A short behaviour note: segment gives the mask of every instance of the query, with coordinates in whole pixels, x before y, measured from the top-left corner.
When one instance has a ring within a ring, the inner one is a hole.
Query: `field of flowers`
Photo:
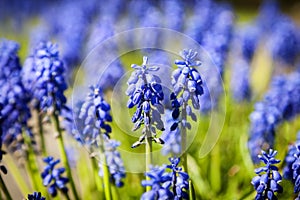
[[[191,0],[187,1],[173,0],[118,0],[104,1],[93,0],[85,1],[81,0],[31,1],[5,0],[0,2],[0,200],[91,199],[121,200],[140,199],[144,200],[247,199],[300,199],[300,35],[299,16],[296,11],[300,4],[285,10],[274,0],[265,0],[254,12],[240,11],[229,3],[206,0]]]

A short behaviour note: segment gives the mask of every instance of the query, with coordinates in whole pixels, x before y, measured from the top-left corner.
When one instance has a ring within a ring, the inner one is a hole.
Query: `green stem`
[[[68,192],[67,193],[63,193],[63,194],[67,200],[71,200],[70,199]]]
[[[6,186],[4,181],[3,180],[1,174],[0,177],[0,186],[3,192],[4,192],[4,196],[5,195],[7,200],[12,200],[12,198]]]
[[[40,138],[40,147],[43,157],[46,157],[47,155],[45,141],[44,133],[43,132],[43,128],[41,116],[39,113],[38,109],[37,111],[37,116],[38,126],[38,130]]]
[[[100,177],[98,172],[99,170],[97,161],[95,157],[91,158],[91,159],[93,170],[94,182],[95,180],[96,187],[99,192],[103,193],[103,182],[101,177]]]
[[[182,151],[181,160],[183,167],[183,171],[187,173],[188,173],[187,160],[187,138],[186,127],[183,127],[181,124],[181,147]],[[187,104],[184,102],[182,107],[181,120],[186,122],[187,121],[187,117],[186,108]]]
[[[112,185],[112,195],[113,199],[121,199],[121,198],[118,191],[117,187],[114,185]]]
[[[19,187],[21,191],[24,195],[29,193],[31,191],[28,186],[28,184],[24,181],[24,177],[21,175],[20,170],[16,165],[13,159],[9,155],[5,157],[5,160],[7,164],[9,167],[10,174],[12,175],[16,183]]]
[[[151,132],[148,126],[146,126],[146,139],[145,137],[146,143],[145,147],[146,149],[145,148],[146,156],[146,172],[149,172],[150,171],[150,167],[152,164],[152,139]],[[149,191],[151,191],[151,186],[147,186],[146,189],[147,193]],[[151,178],[147,176],[146,175],[146,180],[151,180]]]
[[[66,167],[67,176],[68,176],[73,194],[75,199],[78,200],[79,200],[79,198],[75,185],[72,175],[71,168],[68,160],[67,155],[64,144],[64,140],[62,135],[62,131],[60,125],[59,119],[57,114],[53,113],[51,117],[52,117],[52,121],[54,126],[54,128],[57,132],[57,137],[59,144],[59,148],[63,165]]]
[[[112,198],[111,192],[110,179],[110,174],[107,163],[106,158],[104,147],[104,137],[101,137],[100,140],[100,153],[102,165],[103,174],[104,184],[105,199],[107,200],[111,200]]]
[[[24,142],[28,149],[27,154],[27,166],[29,173],[29,174],[31,178],[34,189],[42,192],[42,189],[38,187],[42,182],[42,180],[39,174],[38,166],[35,158],[35,154],[33,149],[32,142],[29,136],[23,131],[22,135],[23,133]]]
[[[193,180],[189,180],[189,199],[191,200],[195,200],[196,199],[194,187],[192,181]]]

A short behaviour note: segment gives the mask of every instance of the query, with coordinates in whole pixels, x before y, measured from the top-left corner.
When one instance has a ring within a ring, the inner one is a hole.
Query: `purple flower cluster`
[[[0,88],[1,90],[0,101],[2,105],[1,114],[1,127],[3,132],[1,136],[2,142],[8,146],[9,150],[13,152],[18,151],[22,152],[23,146],[22,134],[23,132],[31,138],[34,138],[28,125],[28,121],[31,116],[30,111],[28,105],[29,100],[28,91],[25,89],[21,79],[21,67],[17,53],[19,48],[18,44],[12,41],[4,40],[0,42]]]
[[[104,134],[107,138],[111,137],[109,135],[111,132],[111,127],[108,123],[112,121],[112,118],[110,114],[110,105],[104,100],[101,88],[98,86],[90,86],[90,91],[87,96],[85,102],[82,104],[78,118],[78,119],[83,121],[84,125],[83,130],[79,130],[80,136],[83,143],[93,146],[97,147],[99,144],[99,139],[102,139],[101,135]],[[81,127],[76,127],[79,128]]]
[[[248,145],[253,161],[257,163],[258,160],[256,158],[261,149],[267,149],[273,147],[276,127],[285,120],[290,120],[300,113],[299,98],[300,100],[300,74],[296,72],[287,76],[283,76],[275,77],[272,82],[269,91],[265,95],[264,100],[255,104],[255,109],[250,116],[251,125],[250,128],[250,135]]]
[[[134,64],[131,67],[136,70],[134,71],[127,82],[128,86],[126,93],[126,95],[130,97],[127,104],[127,107],[130,108],[136,107],[136,110],[132,118],[132,122],[135,124],[133,130],[136,130],[140,128],[143,123],[151,132],[151,137],[154,141],[160,143],[164,143],[160,138],[156,138],[156,131],[155,127],[159,130],[164,130],[163,122],[160,115],[164,113],[163,105],[161,103],[164,98],[164,95],[161,84],[160,86],[161,81],[159,77],[150,73],[153,71],[157,71],[159,68],[156,66],[150,66],[147,64],[148,58],[144,56],[143,58],[143,62],[141,66]],[[139,140],[132,145],[133,148],[139,146],[144,140],[146,136],[146,132],[143,128],[143,135],[139,139]]]
[[[54,158],[52,157],[47,157],[42,160],[47,164],[44,168],[43,173],[42,171],[41,176],[43,179],[43,185],[48,187],[48,191],[52,197],[58,196],[57,195],[57,190],[61,191],[63,193],[67,193],[68,191],[68,189],[66,185],[69,181],[68,178],[64,177],[62,177],[62,175],[65,171],[65,168],[55,168],[55,166],[61,161],[59,160],[54,160]]]
[[[177,158],[169,158],[171,164],[166,166],[157,167],[153,167],[151,171],[144,174],[152,179],[148,180],[143,180],[142,183],[143,187],[151,186],[151,190],[143,194],[141,198],[142,200],[153,199],[161,200],[166,199],[177,199],[175,200],[184,199],[189,199],[187,191],[189,188],[189,182],[188,184],[189,177],[187,173],[183,172],[181,168],[178,165],[181,159]],[[166,171],[170,168],[170,172]]]
[[[119,152],[117,149],[117,147],[121,144],[118,141],[110,139],[106,139],[104,143],[105,149],[106,162],[109,169],[110,174],[111,178],[111,182],[113,182],[117,187],[121,187],[124,185],[123,180],[125,177],[126,176],[123,161]],[[100,167],[99,174],[102,178],[103,174],[102,171],[102,163],[99,163],[99,169]]]
[[[262,155],[258,155],[258,158],[266,165],[264,166],[256,169],[255,172],[257,175],[252,179],[251,183],[254,187],[257,193],[255,199],[256,200],[260,200],[271,199],[269,200],[277,199],[275,194],[278,193],[282,193],[283,189],[281,185],[279,185],[282,179],[281,175],[278,171],[278,167],[274,166],[280,162],[280,160],[275,159],[275,157],[277,153],[278,152],[271,149],[270,149],[268,153],[262,151]]]
[[[33,103],[35,108],[45,113],[50,113],[55,112],[60,115],[62,109],[65,109],[65,105],[67,100],[63,92],[67,89],[67,86],[64,75],[65,69],[63,63],[59,57],[59,53],[57,45],[53,44],[50,42],[40,42],[33,51],[31,55],[26,59],[23,70],[23,81],[28,91],[31,91],[33,98]]]

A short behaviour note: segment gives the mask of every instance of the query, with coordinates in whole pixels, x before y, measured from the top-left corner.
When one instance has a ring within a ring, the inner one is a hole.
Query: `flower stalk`
[[[63,165],[66,167],[67,176],[68,176],[73,194],[74,195],[74,199],[79,200],[79,198],[75,185],[72,175],[71,168],[68,160],[67,155],[65,148],[64,141],[62,134],[62,129],[61,131],[59,119],[57,114],[53,113],[51,116],[54,128],[54,129],[57,133],[56,139],[57,138],[59,144],[59,148]]]
[[[7,200],[12,200],[12,198],[8,190],[4,181],[3,180],[1,174],[0,177],[0,186]]]

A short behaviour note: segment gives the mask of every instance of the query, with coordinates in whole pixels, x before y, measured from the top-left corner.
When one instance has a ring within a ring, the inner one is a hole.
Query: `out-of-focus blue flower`
[[[104,90],[113,89],[114,87],[123,75],[124,75],[125,71],[121,62],[119,59],[117,59],[106,68],[102,73],[99,79],[98,85]]]
[[[172,176],[168,173],[165,172],[166,168],[166,166],[161,166],[163,167],[152,167],[151,171],[145,173],[145,175],[152,179],[150,180],[143,180],[142,182],[142,186],[146,187],[147,186],[151,186],[151,190],[147,192],[146,192],[141,196],[141,200],[147,200],[151,199],[156,200],[175,199],[173,194],[170,190],[169,187],[171,186],[170,182],[172,181]]]
[[[7,80],[10,76],[17,75],[20,73],[21,67],[19,59],[18,54],[17,55],[19,48],[19,44],[13,41],[8,40],[0,38],[0,86],[2,86]]]
[[[237,33],[237,40],[235,46],[240,46],[241,56],[249,63],[250,63],[254,55],[255,51],[257,48],[259,41],[260,32],[259,28],[254,25],[249,25],[251,26],[247,26]]]
[[[235,58],[232,65],[231,70],[231,79],[230,83],[232,94],[233,92],[233,97],[235,101],[240,102],[245,100],[249,100],[251,98],[250,75],[250,68],[253,57],[259,41],[260,32],[258,27],[254,25],[250,25],[238,30],[235,36],[235,41],[234,39],[233,47],[235,50],[234,54]]]
[[[65,168],[55,168],[55,166],[61,161],[59,160],[54,160],[54,158],[52,157],[47,157],[42,160],[47,164],[44,168],[43,173],[42,171],[41,176],[43,179],[43,185],[48,187],[48,191],[52,197],[58,196],[57,195],[57,190],[59,190],[63,193],[67,193],[68,191],[68,189],[66,185],[69,181],[68,178],[64,177],[62,177],[62,175],[65,171]]]
[[[23,70],[24,84],[27,90],[32,92],[34,100],[34,106],[44,112],[57,112],[57,114],[60,114],[62,109],[65,108],[66,101],[66,97],[64,95],[64,91],[68,88],[65,80],[64,73],[65,69],[63,63],[60,59],[58,50],[56,45],[49,42],[41,42],[34,50],[30,56],[26,59]]]
[[[300,113],[300,105],[299,101],[300,97],[300,75],[297,71],[291,74],[286,76],[278,76],[273,78],[270,89],[267,92],[262,102],[260,102],[255,105],[255,109],[250,116],[251,125],[250,130],[250,135],[248,145],[253,161],[255,162],[259,161],[256,158],[261,149],[265,149],[272,148],[274,143],[275,135],[275,130],[277,126],[285,120],[291,120]]]
[[[251,98],[251,94],[250,77],[250,68],[249,63],[242,59],[237,59],[231,68],[231,75],[230,84],[233,97],[235,101],[240,102],[245,100],[249,100]]]
[[[260,28],[263,32],[268,33],[272,32],[274,27],[278,21],[278,18],[280,18],[280,15],[279,2],[275,0],[264,0],[264,1],[260,7],[260,9],[259,14],[256,20],[257,23]]]
[[[28,95],[28,91],[24,87],[21,80],[21,67],[17,53],[18,49],[18,44],[12,41],[3,40],[0,44],[0,86],[1,92],[0,97],[0,101],[2,105],[1,114],[1,127],[3,132],[2,136],[2,142],[8,147],[10,151],[14,152],[18,150],[22,152],[23,146],[22,134],[23,130],[29,137],[34,138],[27,123],[30,117],[31,117],[30,112],[28,105],[29,100]]]
[[[171,29],[178,31],[180,31],[183,29],[184,23],[185,12],[184,7],[184,3],[178,0],[167,0],[161,2],[161,6],[159,7],[163,8],[164,11],[165,27]]]
[[[103,133],[108,139],[111,132],[111,127],[108,123],[112,121],[112,118],[110,114],[110,105],[104,100],[101,88],[98,86],[90,86],[90,90],[87,96],[85,101],[82,105],[80,110],[79,119],[84,121],[84,129],[80,130],[82,142],[88,145],[94,146],[98,146],[99,139],[103,139],[100,137]],[[76,127],[79,128],[81,127]]]
[[[160,85],[161,81],[159,77],[150,73],[153,71],[157,71],[160,67],[152,66],[147,64],[148,58],[144,56],[143,58],[143,62],[141,66],[134,64],[131,67],[136,70],[134,71],[127,82],[128,86],[126,93],[126,95],[130,97],[127,104],[127,108],[132,108],[136,106],[136,110],[132,118],[132,122],[135,124],[133,130],[139,129],[142,124],[143,124],[150,129],[152,136],[152,138],[155,142],[162,143],[164,142],[159,138],[156,138],[156,131],[155,127],[160,130],[164,130],[163,122],[160,115],[164,113],[164,109],[161,102],[164,98],[164,95],[161,84]],[[144,140],[146,136],[146,132],[143,131],[143,135],[139,139],[137,142],[132,145],[133,148],[139,146]]]
[[[103,17],[104,16],[100,16],[96,21],[95,25],[92,27],[91,34],[89,35],[86,47],[86,54],[87,54],[91,51],[108,38],[113,36],[115,32],[114,27],[114,23],[112,18],[107,16]]]
[[[44,196],[43,198],[40,192],[35,192],[32,194],[28,194],[28,200],[46,200],[46,199]]]
[[[259,161],[257,158],[257,156],[260,152],[262,148],[267,149],[273,147],[275,136],[275,129],[280,119],[280,114],[277,108],[269,106],[265,103],[261,102],[255,104],[255,110],[251,113],[250,118],[251,124],[250,131],[250,135],[248,143],[249,150],[251,154],[252,159],[254,163],[258,163]]]
[[[205,34],[209,29],[211,24],[214,17],[214,15],[215,3],[210,0],[204,0],[202,1],[196,1],[195,3],[193,15],[189,18],[187,20],[185,33],[191,37],[195,40],[200,44],[203,44],[203,38]]]
[[[294,193],[298,194],[297,198],[295,199],[299,200],[300,198],[300,145],[299,143],[295,145],[296,149],[296,151],[294,155],[295,159],[295,160],[292,165],[293,174],[292,179],[293,177],[294,187]]]
[[[278,152],[271,149],[270,148],[269,153],[262,151],[262,155],[258,155],[258,158],[266,165],[264,166],[256,169],[255,172],[258,175],[252,179],[251,183],[254,187],[257,192],[255,199],[258,200],[273,199],[277,199],[275,194],[277,193],[281,193],[283,192],[283,188],[278,184],[281,182],[282,178],[275,164],[277,164],[281,161],[274,158]]]
[[[118,187],[122,187],[124,184],[122,179],[126,177],[123,161],[119,152],[117,149],[117,148],[120,144],[121,143],[115,140],[107,139],[103,141],[105,141],[105,149],[106,163],[109,169],[109,170],[111,177],[111,181]],[[99,163],[99,169],[100,167],[99,174],[102,178],[103,174],[102,169],[102,163]]]
[[[292,181],[293,179],[293,171],[292,166],[293,164],[296,160],[295,154],[297,154],[297,150],[296,146],[300,141],[300,130],[297,135],[297,139],[294,144],[290,145],[286,156],[285,157],[285,164],[283,170],[283,177],[288,180]]]
[[[153,6],[151,6],[146,9],[144,17],[140,19],[140,27],[146,27],[157,28],[162,27],[162,20],[160,19],[163,19],[162,12],[161,14],[160,10]],[[154,29],[148,31],[146,35],[145,33],[141,38],[141,45],[147,48],[154,48],[161,47],[161,46],[164,41],[162,40],[162,36],[159,34],[160,32]]]
[[[207,79],[203,85],[204,95],[201,96],[201,103],[200,111],[205,114],[210,112],[213,109],[217,107],[220,97],[223,93],[223,85],[222,81],[220,77],[223,77],[224,67],[228,56],[228,52],[231,40],[234,21],[232,10],[228,5],[216,4],[214,8],[214,13],[216,13],[210,25],[210,29],[203,35],[202,44],[204,48],[208,53],[212,59],[213,63],[217,68],[218,73],[216,73],[214,68],[207,68],[206,75]]]
[[[286,17],[281,17],[283,18],[280,18],[279,22],[277,21],[268,40],[268,46],[272,57],[275,61],[279,61],[281,63],[293,65],[295,62],[297,55],[299,55],[300,49],[300,43],[299,32],[294,23],[292,20]]]

